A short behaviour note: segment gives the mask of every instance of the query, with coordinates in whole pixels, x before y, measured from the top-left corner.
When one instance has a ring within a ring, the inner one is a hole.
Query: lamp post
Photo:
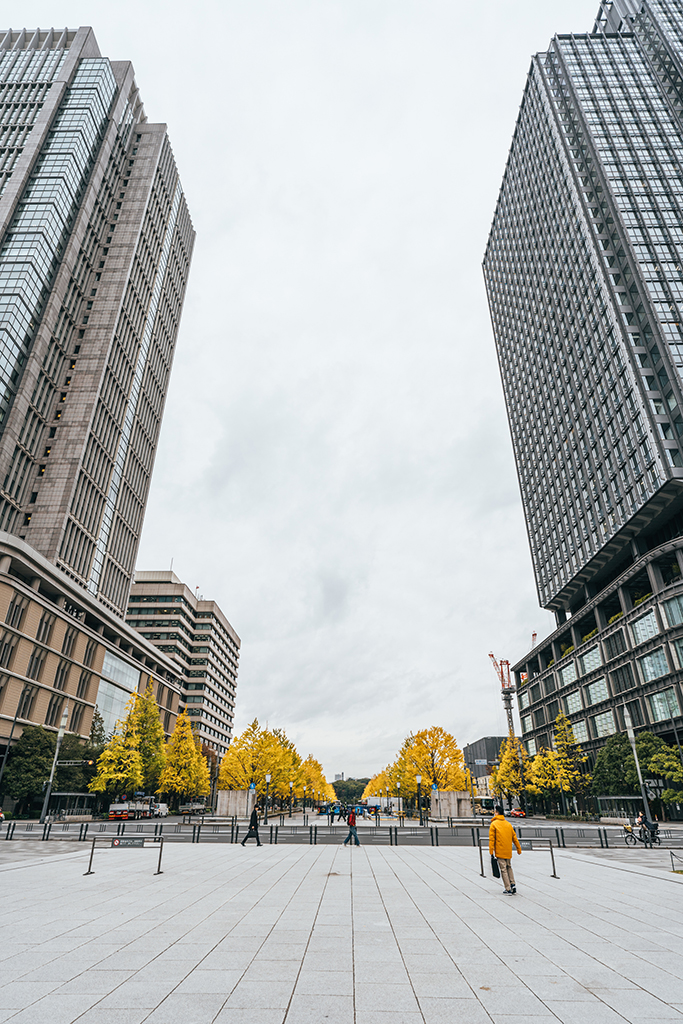
[[[306,793],[307,787],[305,783],[303,786],[303,812],[305,815],[306,809]]]
[[[10,748],[11,742],[19,713],[22,710],[26,695],[32,688],[30,684],[25,684],[21,693],[10,731],[5,751],[0,769],[0,784],[1,784]],[[2,792],[0,787],[0,793]]]
[[[421,798],[421,787],[422,775],[416,775],[415,777],[417,785],[417,796],[419,819],[419,823],[422,827],[423,823],[423,820]]]
[[[43,825],[47,814],[52,787],[60,749],[65,731],[68,718],[68,700],[65,705],[58,733],[56,747],[52,766],[41,813],[40,822]]]
[[[289,817],[292,818],[292,809],[293,787],[293,783],[291,780],[289,783]]]
[[[635,743],[635,737],[631,715],[625,704],[623,708],[624,719],[636,766],[646,817],[648,821],[651,820],[650,810],[644,785]]]
[[[400,780],[397,784],[397,805],[398,803],[397,811],[399,816],[402,816],[401,795],[400,796],[401,785]]]
[[[683,764],[683,752],[682,752],[677,729],[675,724],[674,717],[675,708],[674,707],[671,700],[672,694],[668,689],[665,693],[670,719],[673,729],[675,738],[679,753],[679,758]],[[678,712],[680,715],[680,708]],[[0,773],[0,779],[1,777],[1,771]],[[674,695],[674,700],[676,699]]]
[[[271,778],[271,774],[266,774],[265,776],[266,784],[265,805],[264,826],[268,821],[268,799],[269,785]]]

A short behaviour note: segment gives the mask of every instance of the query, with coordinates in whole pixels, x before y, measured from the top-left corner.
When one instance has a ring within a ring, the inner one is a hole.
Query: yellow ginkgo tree
[[[193,734],[189,718],[185,711],[178,716],[174,731],[166,747],[166,756],[165,765],[159,779],[157,792],[168,795],[172,801],[210,794],[210,778],[206,758],[201,754],[198,741]]]

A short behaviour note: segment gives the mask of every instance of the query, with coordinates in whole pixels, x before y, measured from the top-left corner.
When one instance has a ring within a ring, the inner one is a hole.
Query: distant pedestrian
[[[348,814],[347,824],[348,822],[349,832],[347,837],[345,840],[343,845],[347,845],[352,839],[355,840],[355,845],[360,847],[360,845],[357,833],[355,810],[351,809]]]
[[[254,807],[250,819],[248,831],[241,844],[243,847],[249,838],[255,838],[258,846],[262,846],[260,839],[258,829],[259,822],[256,807]]]
[[[505,819],[503,806],[499,805],[495,809],[496,813],[491,822],[489,832],[489,851],[491,855],[496,857],[504,887],[504,893],[508,895],[517,894],[516,885],[511,862],[513,841],[517,849],[517,853],[521,855],[521,848],[513,826]]]

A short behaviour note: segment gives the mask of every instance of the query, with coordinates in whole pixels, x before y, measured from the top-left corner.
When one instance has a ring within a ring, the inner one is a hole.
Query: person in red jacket
[[[349,812],[347,821],[349,828],[349,832],[347,837],[344,842],[345,846],[351,839],[355,840],[355,845],[360,846],[359,840],[358,838],[356,824],[356,816],[353,808]]]

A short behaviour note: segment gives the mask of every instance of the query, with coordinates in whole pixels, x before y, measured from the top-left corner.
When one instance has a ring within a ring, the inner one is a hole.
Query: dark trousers
[[[255,838],[258,846],[262,845],[260,841],[259,835],[257,830],[249,829],[241,844],[243,847],[249,838]]]

